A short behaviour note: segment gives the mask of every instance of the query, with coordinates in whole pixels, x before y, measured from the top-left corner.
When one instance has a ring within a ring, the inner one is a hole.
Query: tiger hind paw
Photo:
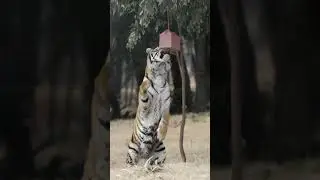
[[[163,168],[164,164],[165,158],[161,160],[157,159],[159,158],[150,157],[145,163],[144,166],[145,170],[149,171],[153,171],[152,172],[157,170],[161,170]]]

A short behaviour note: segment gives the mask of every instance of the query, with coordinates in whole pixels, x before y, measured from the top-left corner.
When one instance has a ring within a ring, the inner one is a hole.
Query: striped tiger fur
[[[144,166],[149,169],[153,165],[162,165],[166,158],[166,153],[163,141],[166,135],[170,116],[171,92],[170,94],[169,72],[171,72],[171,62],[169,54],[164,54],[162,49],[157,47],[156,49],[147,48],[146,52],[147,54],[147,63],[144,78],[139,88],[139,93],[138,97],[139,101],[135,121],[134,119],[133,132],[128,145],[128,150],[126,162],[129,165],[136,165],[141,157],[147,160]]]

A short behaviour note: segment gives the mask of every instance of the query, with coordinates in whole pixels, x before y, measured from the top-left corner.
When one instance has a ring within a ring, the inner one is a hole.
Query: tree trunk
[[[202,38],[196,41],[196,58],[194,63],[195,67],[196,83],[196,90],[195,103],[193,107],[193,109],[197,112],[205,111],[208,103],[210,99],[210,95],[208,93],[208,88],[210,85],[210,80],[208,75],[206,66],[205,66],[207,58],[206,56],[207,54],[206,50],[208,44],[205,37]]]
[[[255,82],[254,84],[250,83],[247,87],[251,89],[250,91],[246,91],[249,96],[246,100],[254,101],[256,99],[255,103],[251,102],[251,106],[247,108],[246,113],[251,114],[251,118],[244,118],[249,120],[246,124],[248,127],[247,137],[253,140],[255,142],[248,142],[248,144],[253,144],[260,147],[260,149],[254,149],[251,151],[258,152],[264,158],[269,158],[272,142],[273,131],[275,127],[274,116],[274,96],[275,74],[275,70],[271,48],[270,39],[271,37],[267,27],[267,22],[266,15],[263,10],[264,6],[262,1],[246,0],[242,2],[242,7],[244,10],[245,19],[247,30],[250,40],[248,43],[252,44],[252,50],[254,51],[255,59],[253,63],[250,63],[251,69],[255,69],[255,73],[249,71],[248,75],[256,79],[251,79],[247,82]],[[252,113],[254,108],[256,113]],[[256,95],[253,98],[252,95]]]
[[[194,41],[193,40],[189,40],[182,37],[183,56],[184,58],[187,71],[189,77],[190,85],[190,89],[193,94],[196,92],[196,82],[195,71],[194,59],[196,54],[195,53]],[[194,100],[191,102],[194,103]]]
[[[242,149],[241,144],[241,126],[242,108],[241,89],[242,81],[241,62],[241,36],[239,26],[240,28],[241,19],[242,15],[240,11],[241,7],[240,1],[236,0],[220,0],[219,3],[219,7],[222,20],[225,25],[225,30],[229,48],[229,52],[231,63],[231,126],[232,148],[232,180],[242,180],[242,164],[241,153]]]

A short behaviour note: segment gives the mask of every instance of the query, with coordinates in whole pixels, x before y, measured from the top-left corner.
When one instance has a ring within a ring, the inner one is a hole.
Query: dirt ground
[[[125,162],[127,150],[127,144],[132,132],[132,126],[133,120],[120,120],[112,121],[110,127],[110,176],[111,180],[122,180],[126,179],[135,180],[154,180],[158,179],[169,180],[210,180],[210,113],[203,113],[199,114],[188,114],[186,120],[184,142],[184,147],[186,155],[187,163],[182,163],[178,144],[180,128],[169,128],[164,144],[166,145],[167,154],[166,163],[162,170],[155,172],[145,172],[142,165],[146,160],[141,160],[138,166],[130,168],[126,167]],[[176,121],[180,119],[181,115],[172,116],[172,121]]]

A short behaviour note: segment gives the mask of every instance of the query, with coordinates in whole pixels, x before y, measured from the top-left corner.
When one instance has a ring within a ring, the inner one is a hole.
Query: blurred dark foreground
[[[66,179],[80,179],[90,136],[90,110],[94,84],[94,78],[99,72],[106,59],[109,48],[109,22],[108,1],[96,3],[87,3],[75,1],[68,1],[34,0],[30,1],[14,0],[12,1],[0,1],[1,20],[0,47],[0,103],[1,107],[0,142],[0,179],[29,179],[26,177],[36,177],[40,179],[55,179],[59,177]]]

